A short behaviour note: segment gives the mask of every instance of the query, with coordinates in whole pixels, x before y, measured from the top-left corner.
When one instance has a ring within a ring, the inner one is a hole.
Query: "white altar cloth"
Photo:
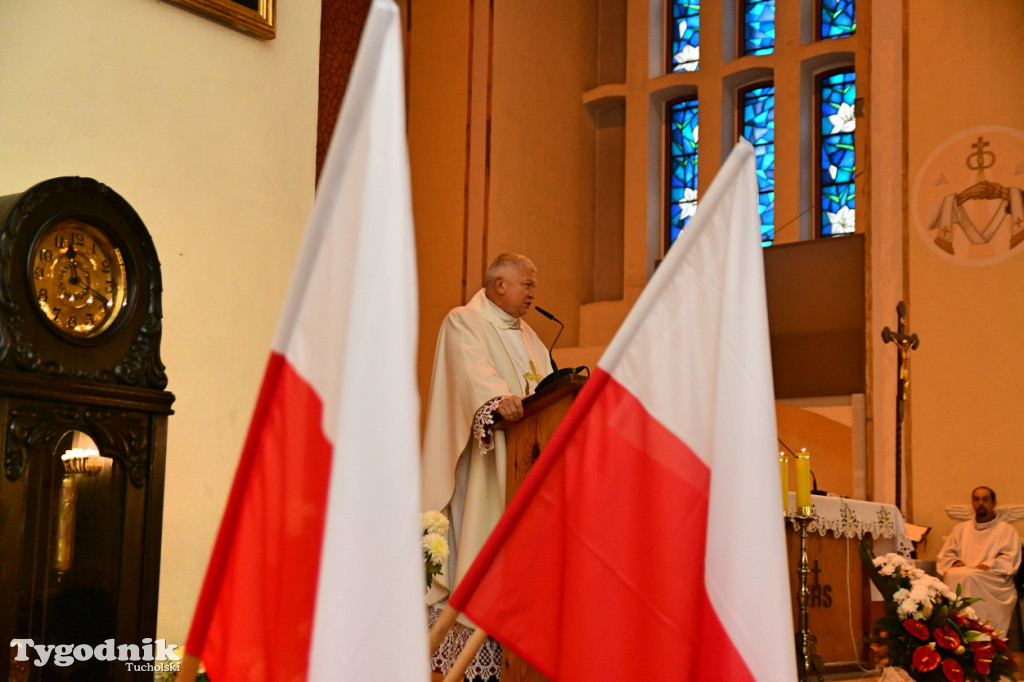
[[[808,526],[808,532],[817,532],[823,536],[830,532],[836,537],[861,538],[870,532],[874,540],[873,549],[875,556],[893,552],[909,557],[913,548],[902,513],[893,505],[851,499],[834,496],[811,495],[812,519]],[[789,516],[794,529],[798,529],[798,525],[792,518],[795,514],[795,492],[789,491]]]

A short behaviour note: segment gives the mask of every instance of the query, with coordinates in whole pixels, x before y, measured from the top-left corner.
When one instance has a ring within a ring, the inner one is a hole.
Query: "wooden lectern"
[[[523,400],[524,418],[512,423],[504,423],[496,418],[493,428],[506,430],[507,461],[506,466],[506,504],[512,499],[569,408],[587,378],[572,373],[559,379],[539,392]],[[547,678],[506,648],[503,652],[503,682],[547,682]]]

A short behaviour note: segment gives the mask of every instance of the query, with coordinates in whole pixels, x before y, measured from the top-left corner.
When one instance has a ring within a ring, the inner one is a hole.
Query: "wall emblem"
[[[918,231],[935,253],[960,263],[978,265],[994,263],[1024,251],[1024,163],[1024,132],[1005,127],[987,126],[966,130],[952,137],[935,149],[923,164],[914,183],[911,205]]]

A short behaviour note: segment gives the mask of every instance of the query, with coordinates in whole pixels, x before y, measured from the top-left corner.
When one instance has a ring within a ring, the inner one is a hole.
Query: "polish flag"
[[[291,286],[185,648],[192,657],[201,657],[213,682],[321,680],[428,680],[428,660],[419,495],[419,402],[416,384],[417,290],[404,111],[403,61],[398,12],[392,0],[373,0]]]
[[[797,675],[777,459],[774,402],[753,148],[742,140],[727,160],[692,221],[672,247],[451,600],[453,606],[552,680],[708,680],[793,682]]]

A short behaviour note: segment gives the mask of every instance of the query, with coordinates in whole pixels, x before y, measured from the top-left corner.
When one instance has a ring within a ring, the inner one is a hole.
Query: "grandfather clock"
[[[0,198],[0,453],[4,459],[0,484],[0,643],[31,638],[36,645],[58,645],[143,644],[144,637],[155,640],[167,423],[173,401],[159,354],[161,331],[161,283],[159,262],[150,235],[135,210],[116,192],[91,178],[63,177],[41,182],[22,193]],[[67,666],[36,665],[33,651],[29,661],[16,661],[17,648],[0,658],[0,681],[81,679],[86,680],[151,679],[153,672],[133,672],[126,663],[84,656]]]

